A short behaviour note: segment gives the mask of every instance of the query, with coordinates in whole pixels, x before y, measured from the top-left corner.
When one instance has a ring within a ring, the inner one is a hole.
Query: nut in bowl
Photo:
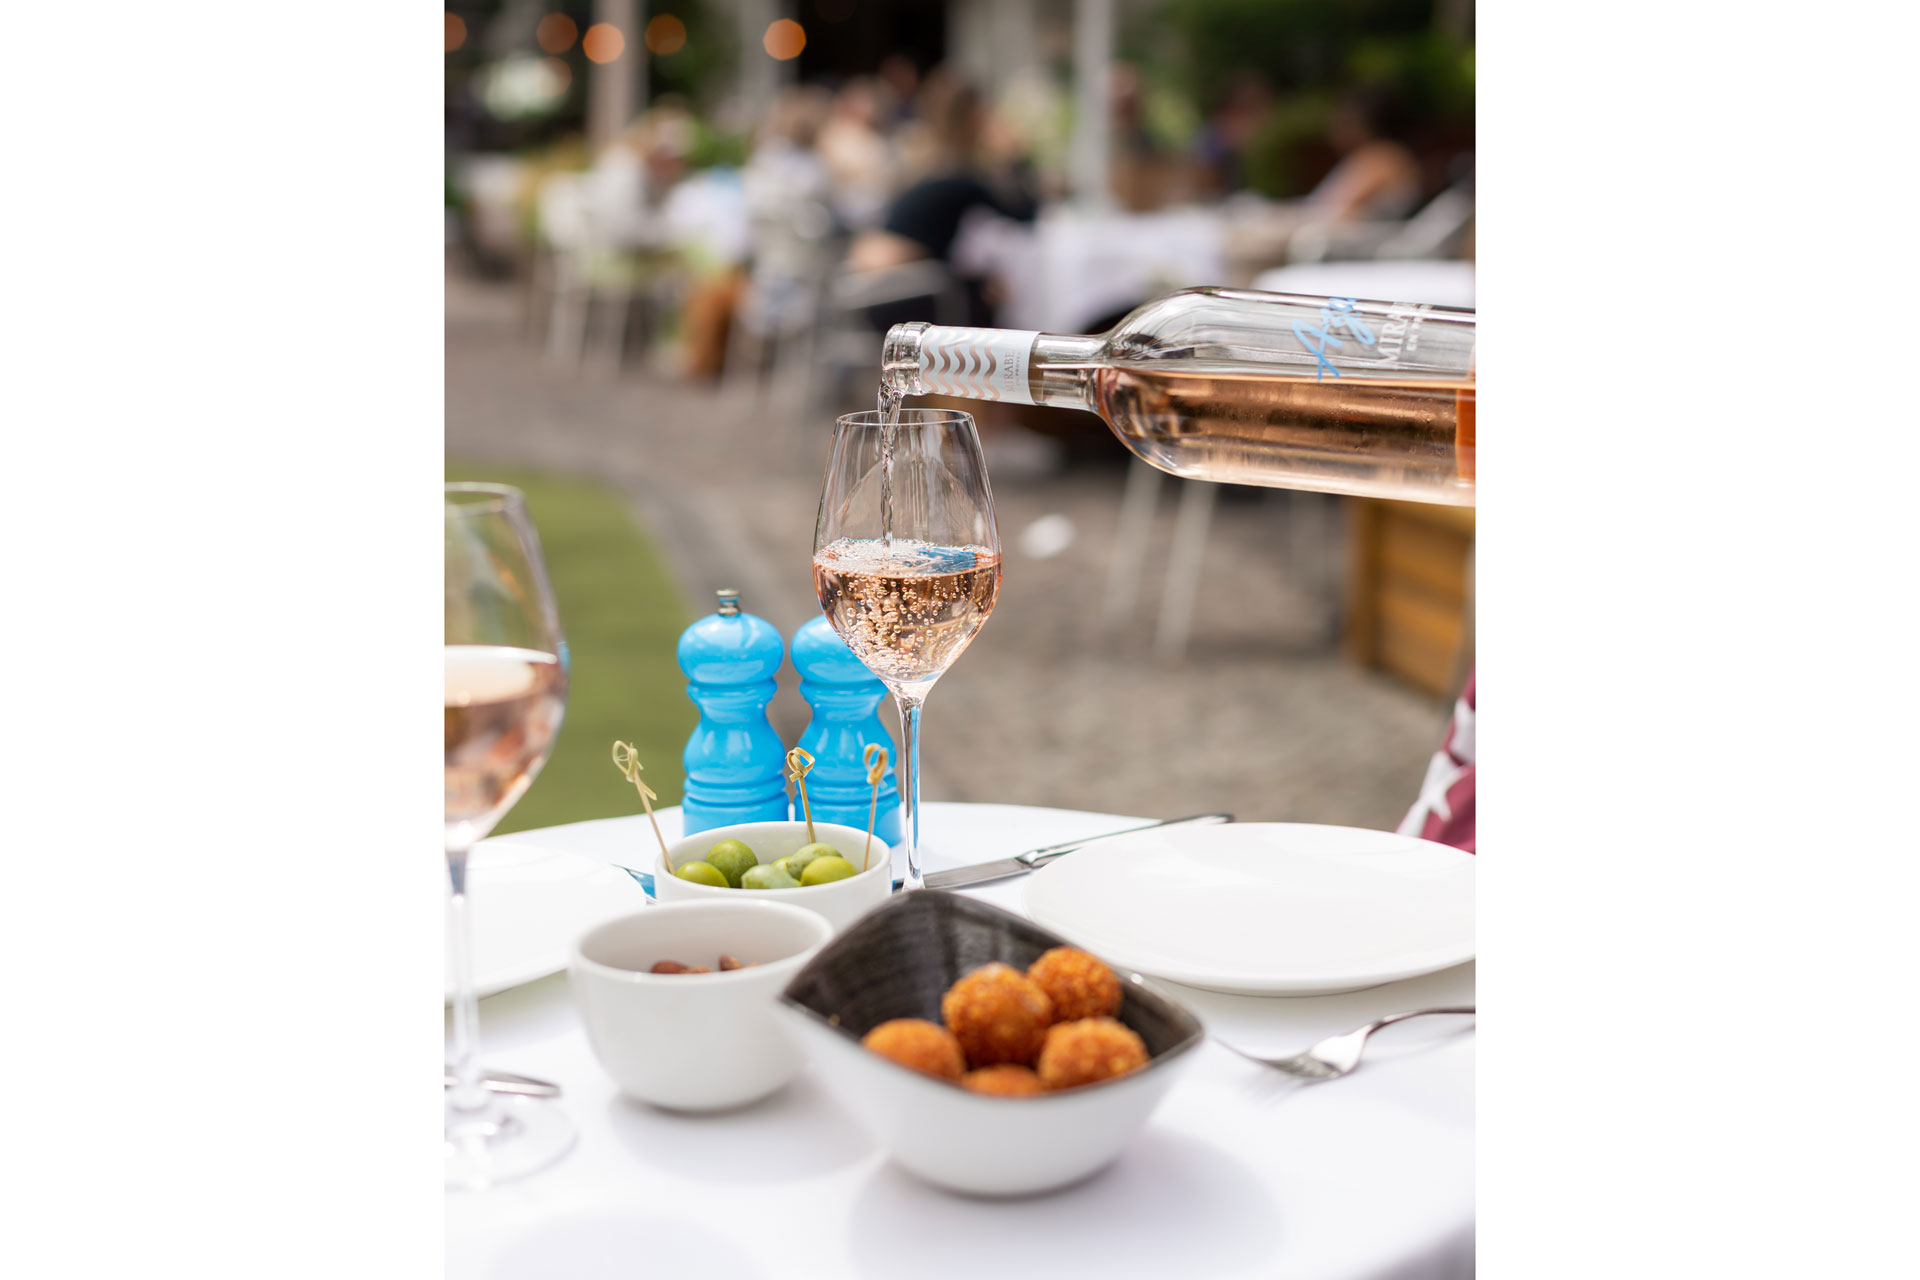
[[[779,1011],[814,1063],[819,1082],[868,1129],[898,1164],[929,1182],[971,1195],[1010,1196],[1051,1190],[1090,1176],[1116,1157],[1153,1111],[1204,1034],[1198,1019],[1131,971],[1096,966],[1113,977],[1118,992],[1107,989],[1094,962],[1035,964],[1066,942],[1029,921],[974,899],[930,889],[902,896],[845,931],[803,968],[782,995]],[[1066,1012],[1091,1015],[1046,1025],[1057,994]],[[1031,1051],[1039,1069],[1019,1060]]]
[[[778,1090],[803,1068],[804,1055],[776,1018],[779,991],[831,937],[831,927],[817,913],[743,893],[726,901],[686,902],[657,906],[598,925],[577,940],[568,971],[574,999],[594,1055],[625,1094],[648,1103],[682,1110],[717,1110],[745,1105]]]
[[[736,900],[740,898],[791,903],[824,915],[837,933],[889,897],[892,883],[891,852],[884,842],[874,839],[869,854],[865,830],[815,821],[811,832],[803,820],[737,824],[713,828],[670,842],[667,851],[678,874],[669,873],[657,858],[652,869],[655,894],[659,902]],[[836,857],[848,864],[844,869],[833,862]]]

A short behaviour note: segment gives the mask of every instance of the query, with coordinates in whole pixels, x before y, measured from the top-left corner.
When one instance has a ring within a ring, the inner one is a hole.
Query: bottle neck
[[[1104,345],[1104,338],[997,329],[909,324],[893,326],[884,341],[882,382],[898,395],[933,395],[1090,409],[1090,373]]]
[[[1064,335],[1041,333],[1035,337],[1029,361],[1029,386],[1032,403],[1046,406],[1093,410],[1090,388],[1093,366],[1100,360],[1105,341],[1101,336]]]

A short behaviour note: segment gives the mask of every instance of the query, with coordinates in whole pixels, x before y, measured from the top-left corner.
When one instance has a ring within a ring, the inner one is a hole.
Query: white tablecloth
[[[930,1187],[894,1167],[805,1074],[772,1098],[730,1114],[679,1115],[624,1100],[594,1061],[570,1004],[564,973],[483,1000],[480,1055],[487,1066],[557,1081],[581,1134],[573,1151],[546,1172],[485,1192],[447,1194],[447,1276],[502,1280],[697,1277],[701,1280],[835,1276],[922,1280],[1269,1277],[1446,1280],[1473,1275],[1474,1036],[1437,1019],[1385,1033],[1353,1077],[1307,1087],[1209,1043],[1118,1162],[1087,1182],[1051,1195],[1016,1201],[967,1200]],[[1210,1033],[1253,1051],[1290,1052],[1391,1010],[1473,1002],[1473,964],[1421,978],[1342,996],[1280,999],[1227,996],[1162,984],[1203,1018]],[[930,803],[923,814],[925,865],[934,870],[1149,820],[1035,807]],[[500,840],[622,861],[651,839],[644,817],[572,824]],[[1025,881],[1013,878],[967,891],[1019,911]],[[677,809],[662,812],[669,839],[680,829]]]
[[[1007,292],[997,318],[1001,327],[1063,333],[1092,333],[1101,319],[1182,287],[1227,284],[1223,216],[1215,209],[1189,207],[1139,214],[1058,207],[1046,211],[1031,228],[1001,220],[985,220],[967,229],[954,253],[965,268],[992,274]]]
[[[1351,262],[1320,262],[1289,265],[1264,272],[1254,281],[1254,289],[1273,292],[1344,296],[1380,301],[1422,303],[1450,307],[1475,308],[1476,274],[1474,263],[1458,261],[1379,260]]]

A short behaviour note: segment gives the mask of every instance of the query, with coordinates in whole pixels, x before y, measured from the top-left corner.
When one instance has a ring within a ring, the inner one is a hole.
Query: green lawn
[[[507,483],[523,489],[542,543],[571,657],[571,682],[564,724],[554,753],[532,787],[495,830],[503,832],[640,812],[638,798],[609,760],[614,739],[634,742],[660,806],[678,804],[683,790],[682,750],[698,719],[675,659],[676,640],[692,620],[652,546],[635,526],[622,496],[598,484],[552,473],[448,463],[447,479]]]

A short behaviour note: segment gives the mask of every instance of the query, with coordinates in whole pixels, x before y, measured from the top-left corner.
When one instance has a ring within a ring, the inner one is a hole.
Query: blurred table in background
[[[1139,214],[1062,206],[1046,210],[1031,228],[1000,219],[984,220],[968,228],[963,246],[956,250],[962,269],[982,269],[997,278],[1007,291],[997,316],[1000,327],[1062,333],[1100,332],[1109,319],[1159,295],[1187,287],[1224,283],[1224,218],[1217,209],[1187,207]]]
[[[1475,267],[1472,262],[1449,260],[1381,260],[1369,261],[1301,263],[1266,271],[1255,278],[1252,288],[1273,292],[1339,295],[1379,301],[1425,303],[1432,305],[1473,309],[1475,305]]]

